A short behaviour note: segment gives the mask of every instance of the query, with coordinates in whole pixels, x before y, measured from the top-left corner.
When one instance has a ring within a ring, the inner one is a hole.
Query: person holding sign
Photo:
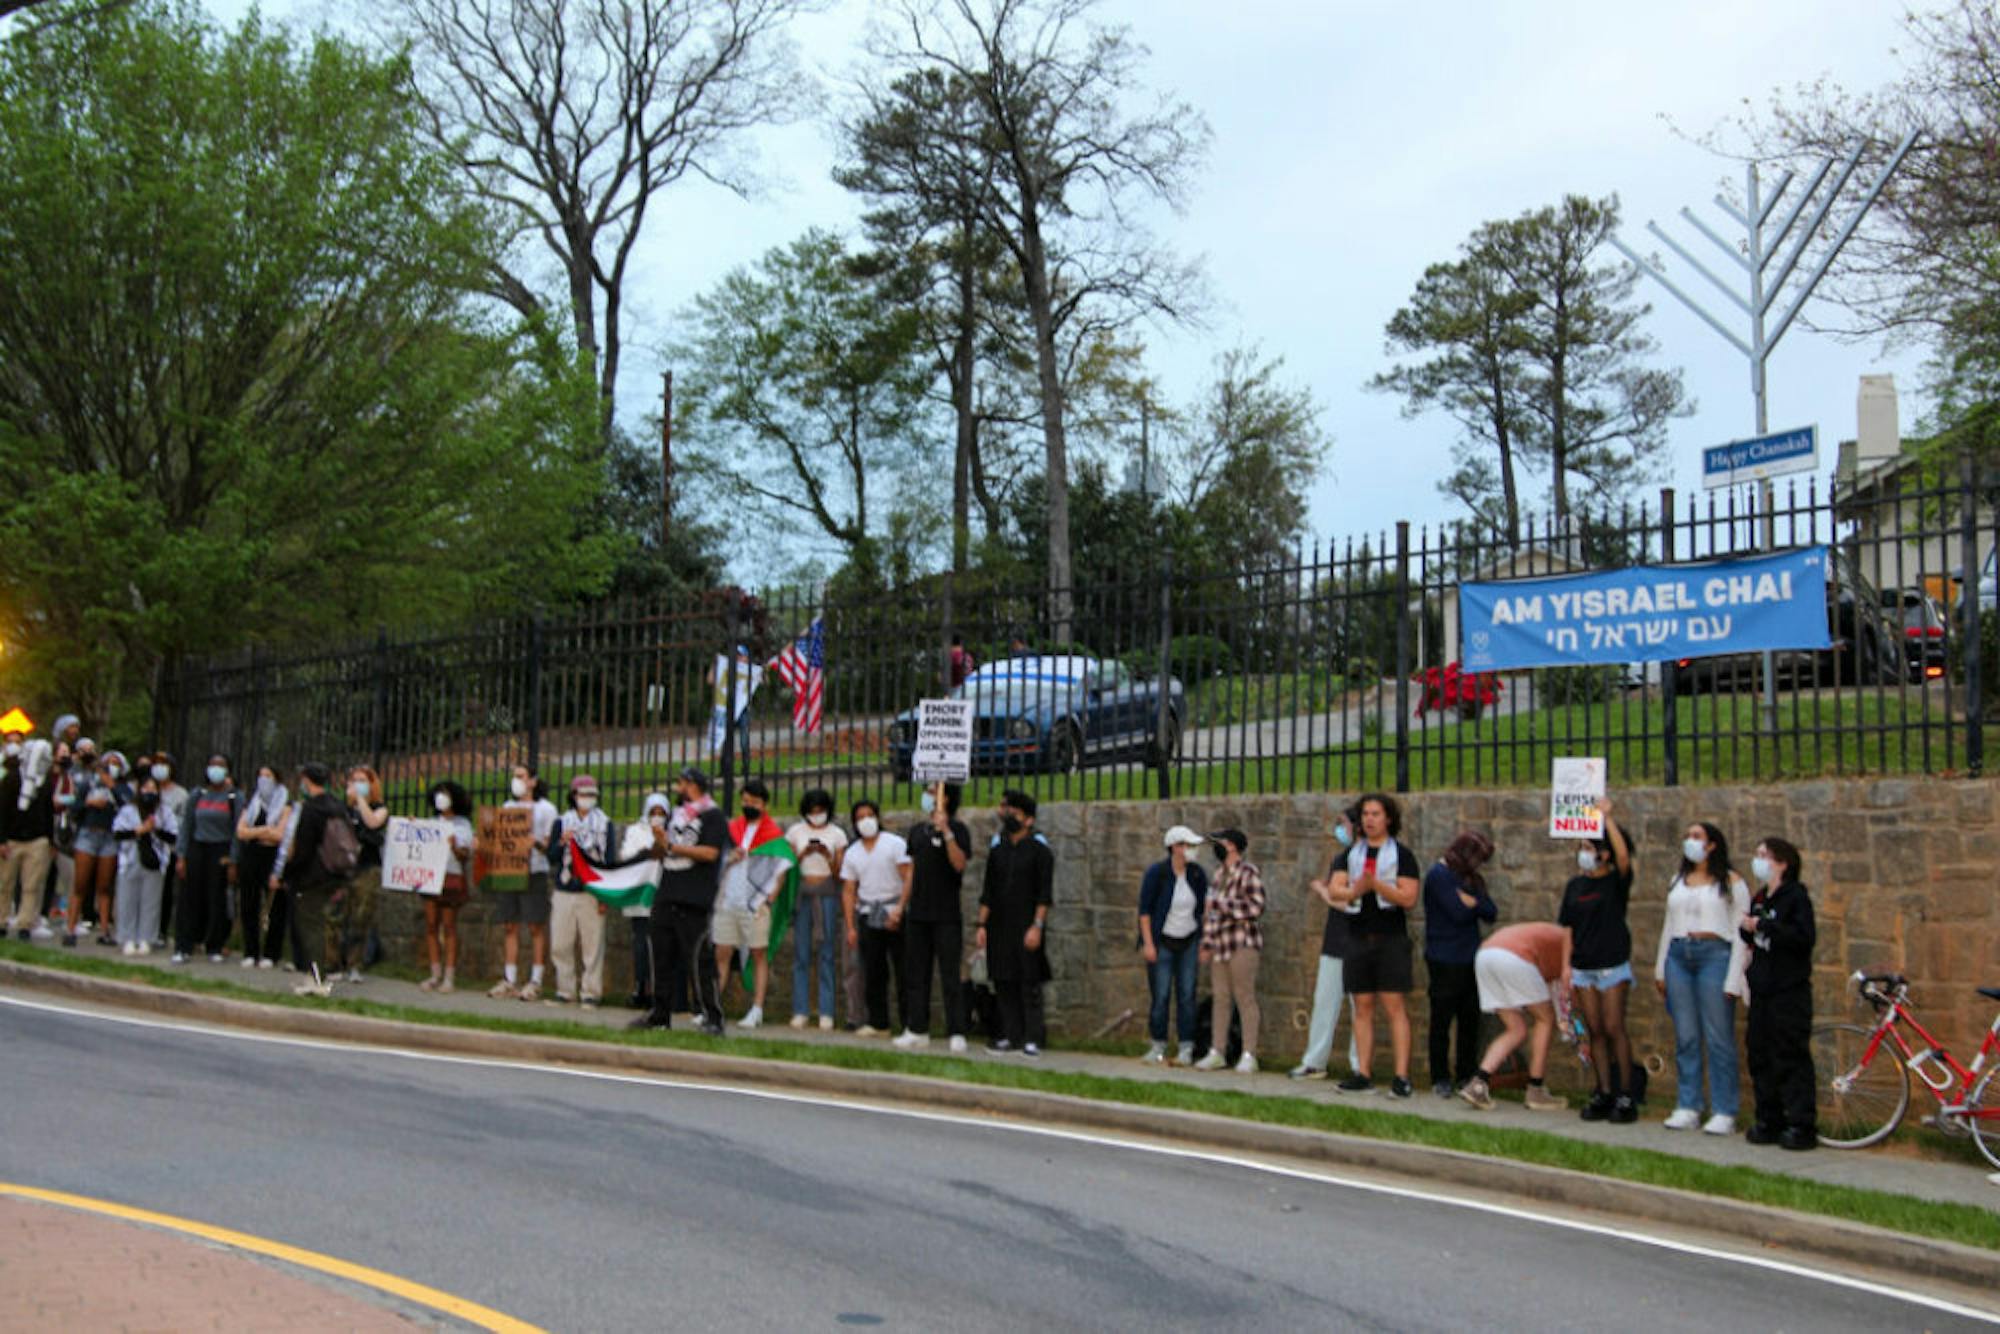
[[[419,984],[420,990],[454,993],[458,951],[457,912],[469,899],[467,871],[473,853],[474,833],[471,818],[472,803],[464,788],[453,780],[441,780],[433,784],[428,797],[437,817],[451,825],[451,855],[441,894],[424,897],[424,941],[430,969],[429,977]]]
[[[1625,1019],[1632,984],[1631,935],[1626,919],[1633,876],[1630,842],[1614,818],[1609,797],[1598,798],[1602,825],[1601,836],[1577,849],[1578,874],[1568,881],[1556,921],[1572,932],[1574,942],[1571,981],[1595,1059],[1590,1063],[1596,1091],[1582,1109],[1582,1119],[1628,1124],[1637,1120],[1631,1047]]]
[[[551,899],[548,850],[560,814],[547,798],[547,787],[530,765],[516,764],[510,775],[510,796],[501,809],[529,811],[529,845],[526,855],[526,888],[512,887],[494,894],[495,920],[503,926],[503,978],[488,991],[489,997],[533,1002],[539,1000],[547,956]],[[528,925],[532,954],[530,978],[525,985],[518,985],[519,936],[522,924]]]
[[[1376,1010],[1378,1006],[1388,1015],[1394,1070],[1390,1090],[1393,1097],[1410,1098],[1415,1090],[1410,1082],[1411,1028],[1405,999],[1413,984],[1411,945],[1407,933],[1407,910],[1416,904],[1420,893],[1417,858],[1396,837],[1400,829],[1400,806],[1387,794],[1372,793],[1360,798],[1362,836],[1332,877],[1327,897],[1334,906],[1358,905],[1349,919],[1350,945],[1343,972],[1345,985],[1354,998],[1355,1051],[1361,1062],[1337,1087],[1345,1093],[1371,1090]]]
[[[934,965],[939,979],[951,1052],[966,1051],[966,1017],[959,977],[963,940],[961,896],[963,874],[971,854],[970,828],[957,819],[961,788],[956,784],[939,783],[922,795],[924,819],[909,830],[906,841],[911,861],[911,891],[902,928],[905,978],[904,1031],[892,1044],[907,1050],[929,1046],[930,980]]]

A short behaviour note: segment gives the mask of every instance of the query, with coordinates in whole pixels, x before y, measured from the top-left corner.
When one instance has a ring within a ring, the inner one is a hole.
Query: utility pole
[[[1749,318],[1747,339],[1666,276],[1662,268],[1615,237],[1610,242],[1640,272],[1655,280],[1745,356],[1749,365],[1756,435],[1768,434],[1766,366],[1770,355],[1922,133],[1913,129],[1902,140],[1806,277],[1796,285],[1774,328],[1767,328],[1767,317],[1780,307],[1787,284],[1858,166],[1867,144],[1859,143],[1842,163],[1830,189],[1821,196],[1820,188],[1836,165],[1831,158],[1822,162],[1774,231],[1766,228],[1796,178],[1792,171],[1784,172],[1766,199],[1755,162],[1748,165],[1743,209],[1719,193],[1714,204],[1744,232],[1741,244],[1725,238],[1683,206],[1680,217],[1745,271],[1748,298],[1650,220],[1646,228],[1682,261],[1718,289]],[[1775,654],[1767,650],[1762,655],[1761,730],[1776,733]],[[1761,546],[1768,551],[1775,546],[1774,487],[1768,476],[1760,482]],[[1812,213],[1774,273],[1768,272],[1810,205]]]
[[[671,524],[673,463],[672,452],[673,411],[673,373],[670,369],[663,372],[663,399],[661,448],[662,462],[661,526],[660,537],[661,549],[663,554],[669,545]]]

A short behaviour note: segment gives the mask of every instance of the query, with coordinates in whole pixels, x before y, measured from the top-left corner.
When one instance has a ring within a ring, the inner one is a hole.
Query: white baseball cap
[[[1184,825],[1175,825],[1165,832],[1163,845],[1170,849],[1177,844],[1193,847],[1200,847],[1207,843],[1208,839]]]

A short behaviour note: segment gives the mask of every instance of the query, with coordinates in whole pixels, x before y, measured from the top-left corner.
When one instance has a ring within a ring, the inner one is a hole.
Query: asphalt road
[[[1207,1327],[1238,1329],[1945,1329],[1971,1321],[1809,1277],[1314,1179],[967,1123],[544,1070],[283,1043],[0,1005],[0,1179],[110,1199],[285,1241],[399,1274],[557,1330],[898,1328],[912,1330]],[[92,1281],[86,1270],[36,1281]]]

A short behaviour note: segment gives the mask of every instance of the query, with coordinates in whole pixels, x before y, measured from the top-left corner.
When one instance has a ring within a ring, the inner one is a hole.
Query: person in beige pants
[[[609,857],[611,825],[600,807],[597,783],[589,774],[579,774],[571,781],[570,808],[559,817],[547,855],[551,870],[550,952],[556,968],[556,992],[552,1003],[579,1001],[584,1008],[595,1009],[602,1000],[607,907],[584,889],[573,875],[567,846],[573,841],[591,857],[602,861]]]
[[[1210,1051],[1193,1067],[1198,1070],[1221,1070],[1227,1063],[1226,1051],[1232,1006],[1242,1020],[1243,1053],[1235,1068],[1238,1073],[1255,1073],[1261,1014],[1255,989],[1263,942],[1260,920],[1266,905],[1266,892],[1257,867],[1245,860],[1248,836],[1238,829],[1222,829],[1209,837],[1221,856],[1221,868],[1207,898],[1201,948],[1202,957],[1210,963],[1213,1014]]]

